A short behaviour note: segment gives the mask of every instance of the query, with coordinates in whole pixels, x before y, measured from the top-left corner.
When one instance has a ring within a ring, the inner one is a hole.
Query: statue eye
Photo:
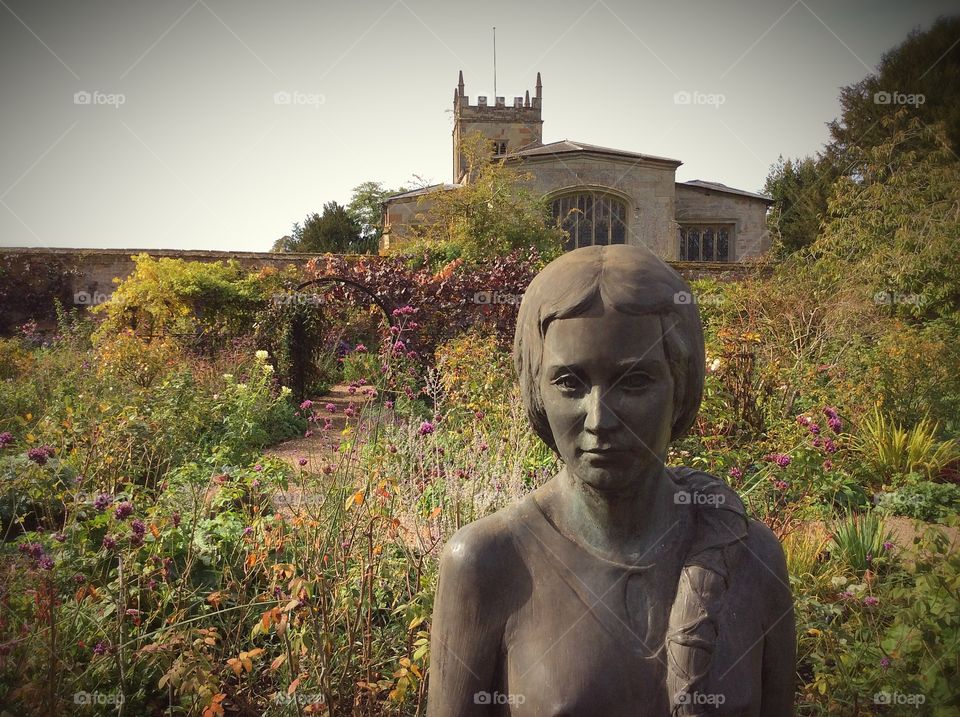
[[[563,393],[575,393],[583,390],[584,384],[577,376],[568,373],[560,376],[553,380],[552,384],[558,388]]]
[[[644,389],[650,385],[653,381],[653,377],[644,372],[635,371],[625,374],[618,383],[626,389],[631,390],[639,390]]]

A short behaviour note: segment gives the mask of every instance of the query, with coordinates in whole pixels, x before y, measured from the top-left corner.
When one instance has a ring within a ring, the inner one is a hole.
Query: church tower
[[[466,173],[465,162],[461,152],[461,141],[470,133],[479,131],[492,142],[495,156],[501,156],[521,149],[542,145],[542,121],[541,117],[542,87],[540,72],[537,73],[535,95],[531,100],[529,89],[523,97],[514,97],[511,106],[507,106],[504,97],[495,97],[492,104],[488,103],[488,97],[478,96],[476,105],[471,106],[464,92],[463,74],[460,70],[458,85],[454,93],[453,164],[453,183],[461,183]]]

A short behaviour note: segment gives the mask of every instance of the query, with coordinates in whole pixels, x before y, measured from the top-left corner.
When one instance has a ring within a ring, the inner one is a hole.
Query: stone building
[[[467,178],[460,149],[463,138],[473,132],[480,132],[492,142],[495,157],[533,174],[533,185],[550,203],[554,217],[561,220],[569,235],[568,249],[593,244],[644,243],[665,259],[674,261],[739,262],[768,250],[770,241],[766,228],[766,212],[772,201],[769,197],[702,180],[676,182],[676,169],[683,163],[678,160],[566,140],[543,143],[542,82],[538,72],[534,96],[514,97],[509,105],[503,97],[478,97],[471,106],[461,73],[454,95],[453,182],[395,195],[384,202],[384,229],[381,249],[394,245],[412,234],[434,191],[455,191]]]

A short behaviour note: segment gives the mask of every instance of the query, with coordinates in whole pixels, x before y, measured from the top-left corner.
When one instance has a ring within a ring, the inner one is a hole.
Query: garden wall
[[[269,266],[280,268],[290,265],[301,265],[319,255],[299,253],[236,252],[201,250],[123,249],[20,248],[0,248],[0,332],[9,332],[12,328],[29,319],[43,320],[52,317],[53,298],[59,298],[65,308],[94,305],[108,300],[114,288],[114,279],[127,277],[134,269],[133,254],[146,253],[156,258],[169,258],[208,262],[234,260],[251,270]],[[670,262],[687,280],[715,277],[721,280],[740,280],[751,270],[751,265],[736,263],[722,264]]]

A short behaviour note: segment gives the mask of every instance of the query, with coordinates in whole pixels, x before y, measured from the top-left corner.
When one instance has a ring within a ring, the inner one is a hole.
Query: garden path
[[[294,475],[305,477],[299,486],[296,476],[292,481],[287,491],[279,492],[274,496],[274,503],[278,511],[287,515],[296,515],[320,500],[320,491],[308,488],[309,478],[336,468],[341,461],[349,457],[340,451],[348,421],[352,429],[361,433],[364,429],[362,425],[358,426],[354,416],[361,414],[364,405],[374,400],[360,389],[352,393],[346,383],[332,386],[327,394],[312,400],[311,410],[321,417],[317,422],[311,422],[310,429],[305,435],[284,441],[266,450],[264,455],[278,458],[289,464],[294,470]]]

